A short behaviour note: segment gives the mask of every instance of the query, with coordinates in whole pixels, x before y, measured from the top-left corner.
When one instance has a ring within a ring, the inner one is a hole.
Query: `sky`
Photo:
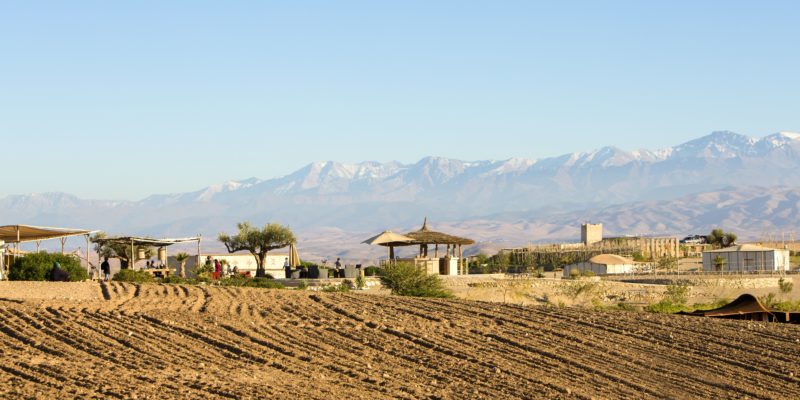
[[[328,1],[135,1],[0,1],[0,146],[5,166],[0,195],[64,191],[84,198],[137,200],[151,194],[183,192],[234,179],[280,177],[314,161],[358,162],[367,160],[413,162],[430,155],[469,160],[546,157],[612,145],[628,150],[664,148],[723,129],[759,137],[780,131],[800,131],[800,54],[798,50],[800,2],[792,1]]]

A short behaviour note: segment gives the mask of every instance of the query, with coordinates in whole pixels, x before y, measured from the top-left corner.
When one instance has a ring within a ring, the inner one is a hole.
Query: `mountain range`
[[[436,228],[474,237],[486,245],[501,246],[552,240],[576,240],[581,221],[603,222],[608,232],[616,234],[672,234],[704,233],[715,225],[737,230],[742,238],[757,238],[766,231],[791,229],[798,220],[800,169],[800,133],[783,132],[756,139],[724,130],[667,149],[626,151],[613,147],[535,160],[515,158],[498,161],[466,161],[430,156],[412,164],[368,162],[347,164],[330,161],[312,163],[289,175],[265,180],[255,178],[226,182],[188,193],[154,195],[138,201],[86,200],[64,193],[13,195],[0,199],[0,218],[3,224],[21,223],[51,226],[89,227],[115,233],[161,236],[203,235],[211,238],[221,231],[232,231],[237,221],[248,220],[258,223],[274,221],[290,225],[308,244],[299,247],[314,256],[372,257],[381,252],[358,244],[367,236],[382,229],[412,230],[428,215]]]

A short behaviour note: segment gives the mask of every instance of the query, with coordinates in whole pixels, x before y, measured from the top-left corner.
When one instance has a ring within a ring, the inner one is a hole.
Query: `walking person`
[[[336,277],[339,278],[343,278],[344,276],[342,266],[342,262],[341,264],[340,258],[337,258],[335,263]]]
[[[101,270],[104,276],[104,281],[107,282],[110,280],[110,264],[108,261],[108,257],[105,257],[103,262],[101,264]]]
[[[290,280],[292,271],[291,269],[291,265],[288,256],[285,260],[284,265],[283,265],[285,273],[285,278]]]

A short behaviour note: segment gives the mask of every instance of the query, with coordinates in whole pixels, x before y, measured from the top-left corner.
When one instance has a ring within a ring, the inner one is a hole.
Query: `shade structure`
[[[406,244],[413,245],[441,244],[448,245],[471,245],[475,243],[475,240],[451,235],[430,230],[427,225],[427,218],[425,218],[422,228],[417,231],[407,233],[406,236],[412,239],[412,241]]]
[[[394,260],[394,246],[405,246],[410,245],[413,241],[413,239],[403,235],[392,232],[388,230],[377,235],[362,242],[363,243],[371,245],[380,245],[388,248],[388,260]]]
[[[16,243],[33,242],[50,239],[62,238],[74,236],[88,235],[96,231],[80,229],[59,228],[24,225],[7,225],[5,226],[0,226],[0,240],[9,243]]]
[[[290,254],[289,261],[292,268],[294,268],[298,267],[301,263],[297,249],[296,243],[295,245],[294,243],[290,245]]]
[[[387,230],[375,236],[364,241],[363,243],[371,245],[394,246],[398,246],[407,245],[414,241],[412,238],[399,234]]]

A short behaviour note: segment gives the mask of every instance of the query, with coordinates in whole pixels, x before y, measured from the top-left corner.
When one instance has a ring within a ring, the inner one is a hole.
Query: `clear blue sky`
[[[613,144],[624,149],[665,147],[723,129],[760,137],[781,130],[800,131],[800,2],[756,1],[362,1],[201,2],[5,1],[0,2],[0,135],[4,165],[0,194],[63,191],[90,198],[137,199],[152,193],[188,191],[231,179],[280,176],[318,159],[351,162],[367,160],[413,162],[429,154],[464,159],[538,158]]]

